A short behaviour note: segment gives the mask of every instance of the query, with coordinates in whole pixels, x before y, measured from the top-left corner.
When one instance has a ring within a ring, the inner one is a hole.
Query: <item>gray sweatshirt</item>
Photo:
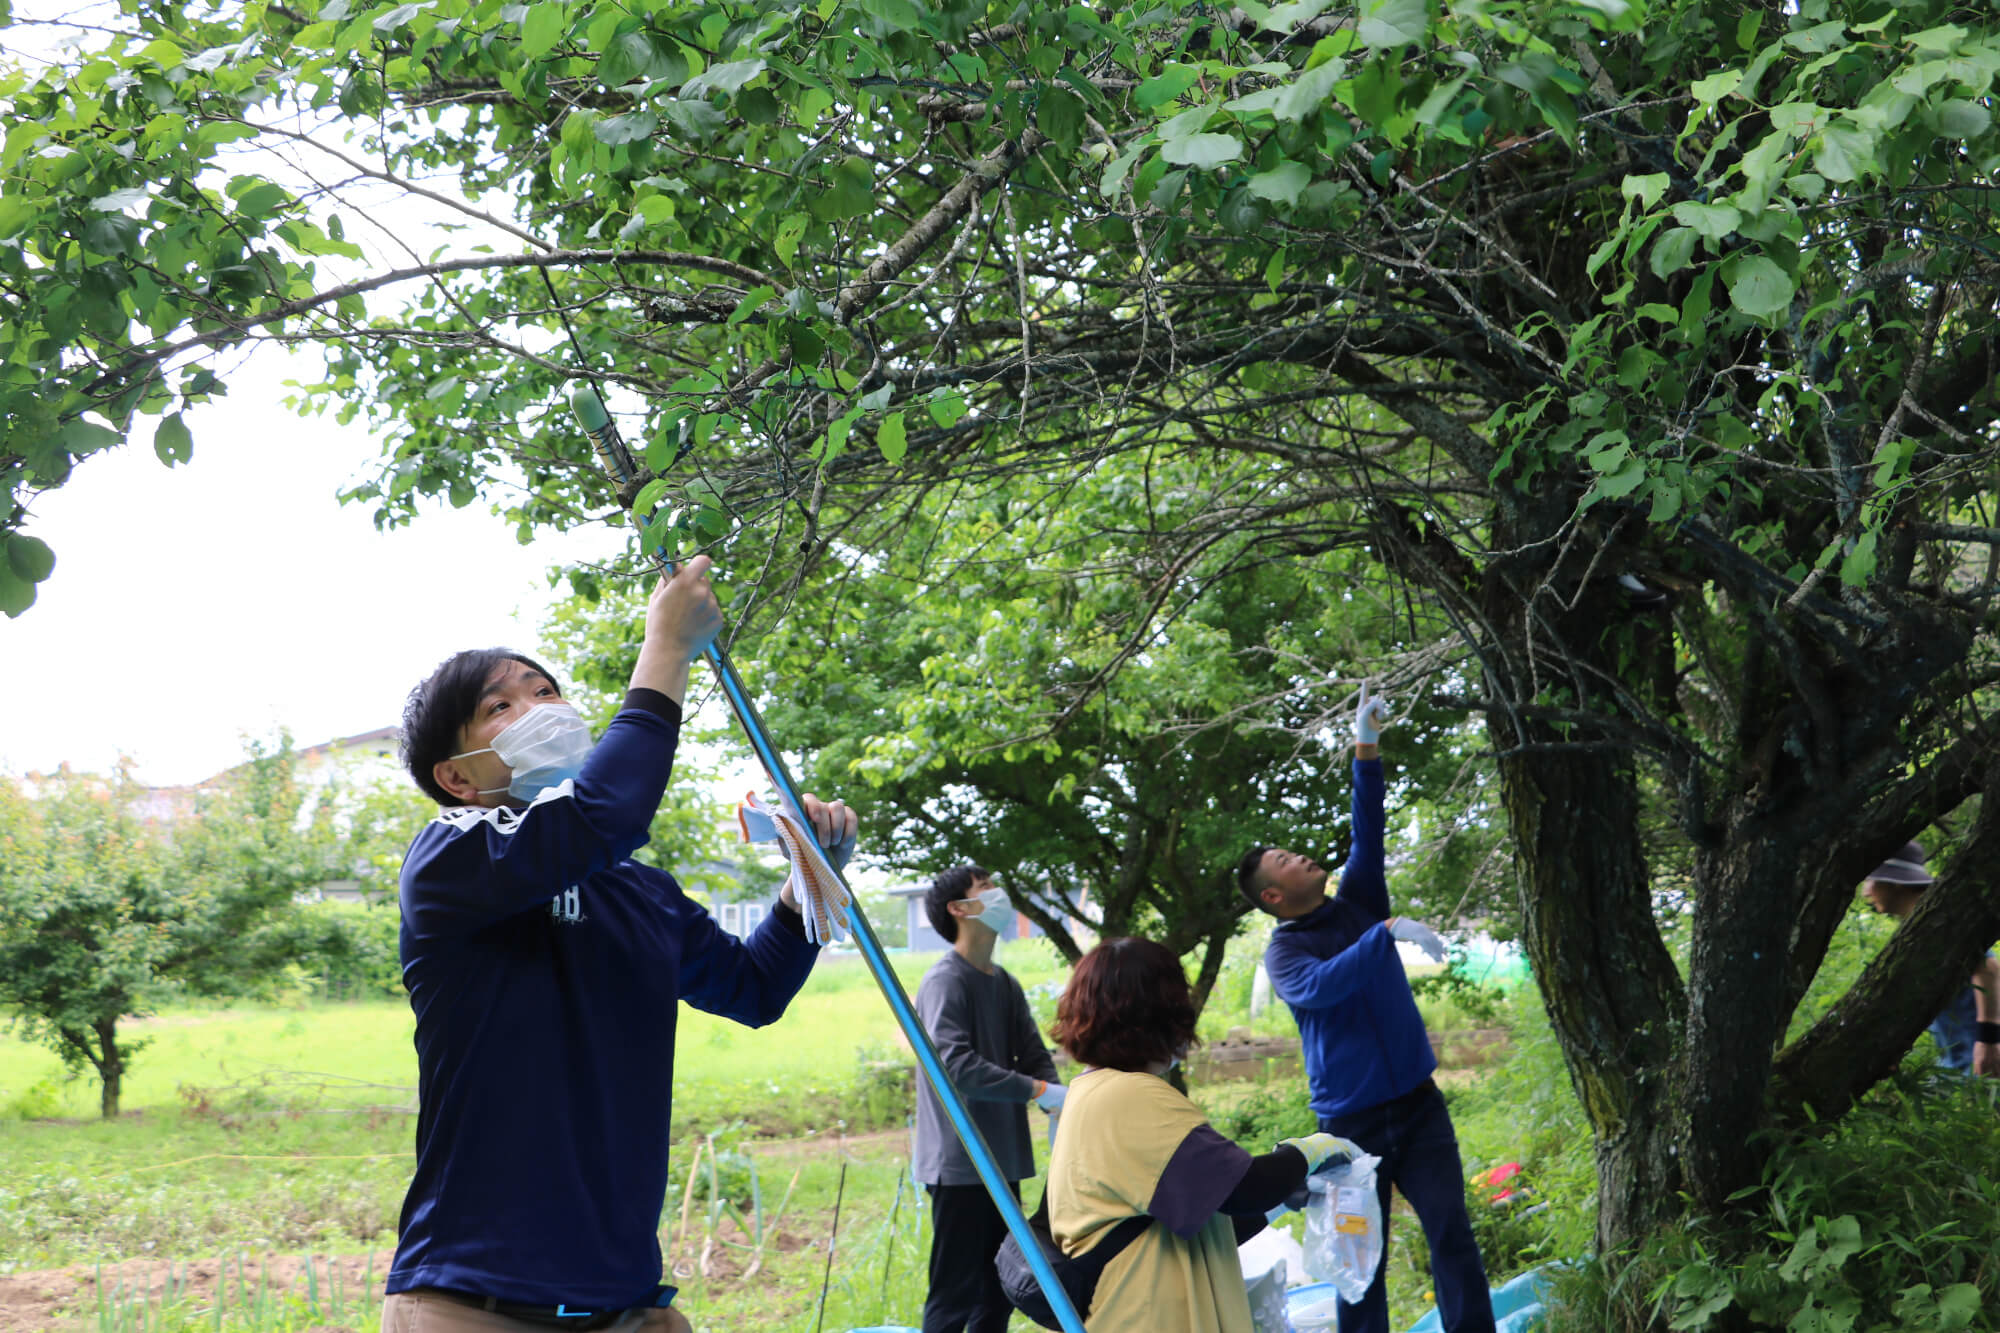
[[[947,952],[926,974],[916,994],[916,1008],[963,1103],[991,1149],[1002,1176],[1014,1181],[1036,1174],[1027,1111],[1037,1080],[1056,1082],[1055,1062],[1039,1036],[1020,984],[1001,967],[987,975],[954,952]],[[920,1072],[917,1081],[917,1110],[913,1169],[916,1180],[925,1184],[963,1185],[980,1183],[978,1174],[934,1091]]]

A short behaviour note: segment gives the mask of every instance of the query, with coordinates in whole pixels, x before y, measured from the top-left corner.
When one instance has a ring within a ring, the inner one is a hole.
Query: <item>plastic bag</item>
[[[1307,1179],[1311,1197],[1306,1207],[1305,1272],[1314,1279],[1332,1283],[1342,1299],[1351,1304],[1359,1303],[1368,1291],[1383,1254],[1383,1220],[1375,1180],[1380,1158],[1365,1154],[1345,1164],[1329,1168]]]
[[[1294,1333],[1287,1315],[1286,1284],[1286,1262],[1278,1258],[1270,1268],[1248,1282],[1248,1297],[1251,1310],[1254,1333]]]

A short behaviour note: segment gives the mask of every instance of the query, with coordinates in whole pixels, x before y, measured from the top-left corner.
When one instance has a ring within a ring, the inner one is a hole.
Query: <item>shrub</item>
[[[2000,1261],[1993,1244],[2000,1231],[2000,1183],[1992,1168],[2000,1159],[2000,1084],[1941,1074],[1919,1056],[1837,1123],[1775,1144],[1763,1183],[1739,1196],[1740,1210],[1726,1217],[1692,1219],[1657,1236],[1615,1275],[1608,1265],[1586,1264],[1558,1285],[1565,1309],[1551,1324],[1551,1333],[1670,1327],[1677,1330],[1786,1329],[1806,1333],[1927,1333],[1994,1326],[1993,1312],[2000,1309]]]

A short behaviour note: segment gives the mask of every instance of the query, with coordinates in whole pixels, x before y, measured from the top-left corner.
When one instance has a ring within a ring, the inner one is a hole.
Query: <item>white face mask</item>
[[[994,888],[990,888],[970,898],[983,906],[980,914],[974,918],[998,933],[1002,928],[1006,918],[1011,911],[1011,903],[1004,891]]]
[[[511,770],[511,781],[505,788],[479,789],[478,794],[487,795],[503,791],[518,799],[530,802],[544,791],[576,776],[594,745],[586,724],[570,705],[564,702],[536,705],[496,734],[490,746],[451,756],[455,761],[490,751]]]

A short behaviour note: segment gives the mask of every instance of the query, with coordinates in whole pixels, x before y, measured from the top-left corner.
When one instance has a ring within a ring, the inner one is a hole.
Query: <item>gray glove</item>
[[[1376,744],[1379,740],[1381,726],[1386,724],[1388,717],[1388,708],[1386,700],[1373,692],[1371,684],[1363,683],[1355,715],[1355,732],[1357,744]]]
[[[1413,944],[1425,953],[1435,962],[1444,963],[1446,956],[1445,944],[1439,935],[1427,926],[1404,917],[1393,918],[1389,931],[1393,938]]]

